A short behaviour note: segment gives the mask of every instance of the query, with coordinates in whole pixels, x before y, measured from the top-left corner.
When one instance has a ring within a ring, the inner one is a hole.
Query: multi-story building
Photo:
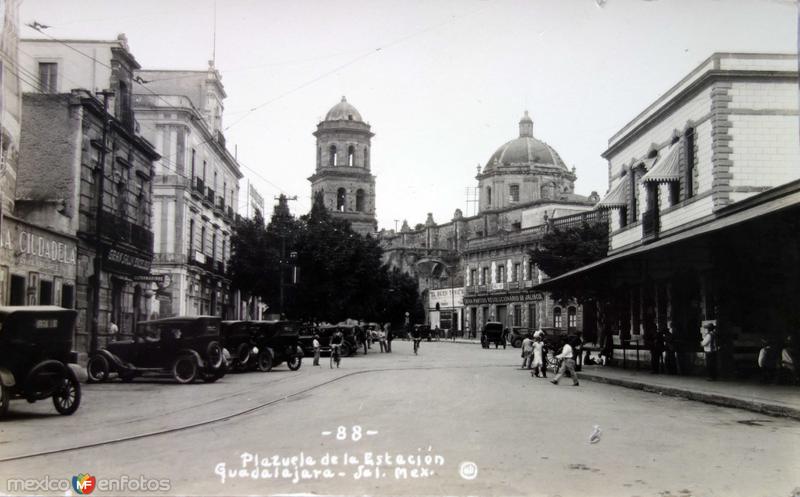
[[[40,234],[38,257],[51,258],[55,265],[75,265],[75,303],[79,316],[75,343],[78,350],[85,351],[101,345],[110,322],[115,322],[122,333],[131,333],[137,321],[148,318],[148,277],[153,255],[153,234],[151,228],[151,209],[153,162],[159,157],[152,145],[139,135],[131,106],[134,71],[140,67],[129,50],[124,34],[114,40],[21,40],[19,70],[32,77],[23,79],[23,99],[19,171],[17,176],[15,214],[28,222],[68,236],[77,241],[77,253],[71,253],[69,242],[48,239]],[[58,302],[58,280],[53,276],[53,289],[46,292],[41,287],[46,276],[39,275],[27,285],[38,284],[40,297],[46,294],[50,302]],[[114,94],[96,95],[98,90],[110,90]]]
[[[797,55],[715,53],[610,138],[604,157],[609,165],[610,189],[598,206],[609,212],[610,249],[608,258],[540,285],[542,289],[562,288],[577,294],[588,292],[601,296],[598,319],[604,335],[613,337],[618,359],[649,361],[648,345],[658,330],[670,330],[679,352],[681,370],[689,373],[698,357],[701,321],[716,321],[724,351],[723,370],[732,373],[737,359],[756,364],[754,355],[762,338],[774,339],[798,329],[800,318],[795,304],[800,293],[797,261],[800,175],[800,142],[798,138],[798,86]]]
[[[239,165],[227,148],[222,130],[223,100],[226,96],[219,72],[210,64],[205,71],[181,71],[141,70],[136,73],[141,85],[135,88],[134,107],[143,134],[154,144],[162,157],[156,162],[153,195],[154,264],[152,273],[160,280],[156,289],[154,311],[161,317],[177,315],[216,315],[231,319],[236,317],[238,306],[226,270],[239,196],[239,181],[242,177]]]
[[[425,224],[412,231],[405,222],[400,232],[383,231],[380,238],[387,262],[416,276],[423,294],[429,293],[428,319],[432,323],[458,330],[465,330],[474,335],[488,321],[499,321],[508,327],[551,327],[584,331],[582,308],[577,303],[557,304],[548,295],[531,289],[543,276],[530,258],[530,252],[549,228],[584,222],[605,222],[602,213],[589,212],[599,198],[596,193],[586,197],[574,193],[575,172],[567,168],[555,149],[533,136],[533,122],[527,111],[519,123],[519,136],[498,148],[478,175],[479,203],[477,216],[464,217],[459,208],[449,223],[436,224],[430,214]],[[463,293],[463,303],[457,307],[455,295],[460,287]],[[449,306],[445,297],[452,293]]]
[[[370,151],[371,139],[374,135],[369,124],[364,121],[358,111],[343,96],[341,102],[332,107],[318,125],[314,135],[317,141],[316,169],[314,174],[308,178],[311,183],[312,194],[322,193],[325,205],[334,217],[348,221],[354,230],[362,235],[375,234],[377,227],[375,216],[375,177],[371,174]]]

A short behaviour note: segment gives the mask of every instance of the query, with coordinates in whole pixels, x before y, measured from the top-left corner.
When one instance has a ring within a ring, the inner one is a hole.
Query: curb
[[[800,420],[800,409],[792,407],[710,393],[699,392],[677,387],[662,386],[644,383],[639,381],[607,377],[586,372],[582,372],[579,376],[581,379],[649,392],[722,406],[737,408],[772,416],[786,417]]]

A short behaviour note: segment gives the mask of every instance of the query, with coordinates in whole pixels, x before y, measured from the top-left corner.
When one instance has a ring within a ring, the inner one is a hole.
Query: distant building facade
[[[59,285],[62,302],[66,302],[67,282],[71,277],[75,279],[74,304],[79,313],[75,348],[84,352],[103,343],[111,321],[116,322],[121,333],[130,334],[139,320],[147,319],[149,312],[147,295],[149,274],[153,256],[153,236],[151,225],[153,162],[159,157],[153,146],[138,134],[131,103],[134,71],[140,67],[129,50],[124,34],[116,40],[21,40],[27,57],[19,62],[25,74],[37,74],[38,78],[24,82],[20,160],[16,186],[15,216],[62,238],[36,234],[44,247],[49,246],[54,268],[65,267],[63,275],[38,275],[38,303],[58,303]],[[94,91],[108,89],[114,92],[105,111],[103,100]],[[53,292],[41,290],[45,279],[53,281]],[[92,320],[97,320],[99,334],[90,336]],[[74,50],[94,54],[92,59]],[[47,256],[47,252],[40,250],[37,257]],[[96,301],[100,312],[93,315]]]
[[[405,221],[400,232],[381,231],[380,238],[387,262],[415,276],[428,304],[427,315],[430,322],[445,320],[451,328],[476,336],[487,321],[500,321],[507,327],[552,327],[580,332],[584,329],[582,309],[578,304],[558,305],[546,294],[532,289],[545,275],[531,262],[529,254],[549,228],[586,222],[606,222],[603,213],[590,212],[599,198],[596,193],[589,197],[574,194],[575,172],[567,168],[555,149],[533,136],[533,122],[526,111],[519,123],[519,136],[498,148],[478,174],[479,204],[477,216],[465,217],[459,208],[450,222],[437,225],[430,214],[425,224],[412,231]],[[453,297],[450,307],[436,295],[449,288],[463,289],[463,298],[457,308]]]
[[[329,110],[324,120],[319,123],[314,134],[316,138],[316,169],[314,174],[308,178],[311,183],[312,194],[322,193],[325,205],[333,217],[351,222],[353,230],[363,235],[374,235],[377,229],[377,222],[375,218],[375,177],[371,173],[371,139],[374,135],[369,124],[364,121],[358,111],[343,96],[341,101]]]
[[[210,64],[206,71],[171,71],[139,70],[136,74],[142,84],[135,89],[134,108],[144,136],[153,143],[163,158],[155,162],[155,180],[153,185],[154,275],[160,280],[155,285],[153,312],[160,317],[180,315],[214,315],[229,319],[238,317],[238,298],[226,273],[239,197],[239,181],[242,177],[238,162],[227,149],[222,129],[223,100],[226,96],[219,72]]]

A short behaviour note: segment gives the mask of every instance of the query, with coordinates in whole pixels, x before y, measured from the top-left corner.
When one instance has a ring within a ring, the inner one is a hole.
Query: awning
[[[617,184],[597,205],[598,208],[621,208],[627,206],[628,204],[625,193],[624,180],[620,180]]]
[[[680,181],[680,175],[679,161],[680,153],[680,142],[676,142],[675,144],[671,145],[665,155],[659,158],[656,162],[641,179],[642,182],[657,182],[661,183],[665,182]]]
[[[655,250],[724,229],[733,227],[760,217],[789,209],[796,209],[800,207],[800,180],[796,180],[785,185],[779,186],[750,198],[733,204],[720,211],[717,218],[703,224],[695,226],[647,245],[642,245],[607,257],[595,262],[553,278],[533,287],[535,291],[549,291],[578,275],[584,276],[597,268],[606,266],[613,262]]]

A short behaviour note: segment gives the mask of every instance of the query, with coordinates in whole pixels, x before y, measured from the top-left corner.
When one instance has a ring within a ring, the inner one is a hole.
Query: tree
[[[264,235],[264,259],[262,263],[262,272],[263,288],[260,296],[272,312],[279,313],[284,313],[287,301],[291,299],[290,294],[290,284],[291,254],[295,252],[302,226],[290,213],[287,196],[281,194],[274,208],[273,213]]]
[[[228,264],[228,271],[233,287],[241,291],[246,300],[253,296],[260,296],[263,292],[263,279],[262,275],[266,253],[265,239],[266,233],[263,217],[257,210],[253,219],[242,219],[235,224],[231,240],[231,255]]]
[[[578,226],[561,229],[556,228],[545,234],[537,247],[530,252],[531,260],[545,273],[552,278],[604,258],[607,254],[608,248],[608,226],[604,223],[584,223]]]

